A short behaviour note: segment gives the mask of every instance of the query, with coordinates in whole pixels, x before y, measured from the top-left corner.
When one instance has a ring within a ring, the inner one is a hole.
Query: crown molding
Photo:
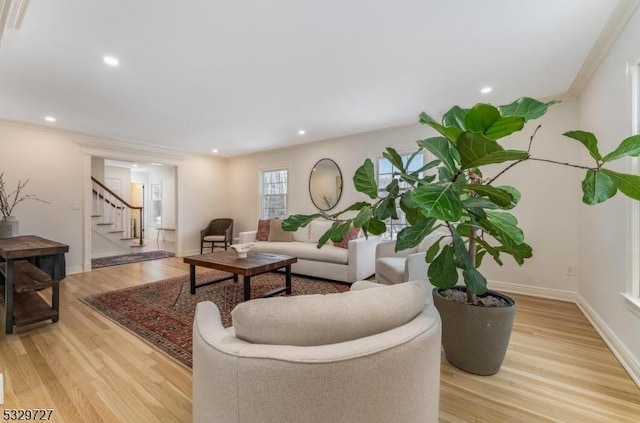
[[[86,153],[94,155],[107,155],[111,158],[117,159],[125,156],[130,158],[134,155],[142,160],[146,157],[155,159],[149,161],[162,161],[166,164],[174,164],[185,161],[188,154],[195,154],[175,149],[123,139],[92,135],[76,131],[54,127],[47,125],[26,122],[0,118],[0,124],[10,126],[18,127],[50,134],[55,134],[69,138],[83,148]]]
[[[610,49],[640,4],[640,0],[620,0],[617,5],[608,21],[605,25],[589,54],[583,63],[568,91],[569,95],[576,98],[580,95]]]

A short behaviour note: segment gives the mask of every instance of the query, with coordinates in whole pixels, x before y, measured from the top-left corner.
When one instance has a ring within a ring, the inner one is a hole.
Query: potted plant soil
[[[385,219],[397,219],[397,206],[405,214],[409,225],[397,234],[396,251],[418,246],[426,236],[437,230],[443,233],[424,255],[428,265],[426,278],[436,287],[433,292],[434,302],[443,320],[443,345],[448,362],[466,371],[482,375],[495,374],[501,366],[508,344],[516,308],[515,302],[505,295],[487,290],[487,281],[479,270],[483,260],[490,258],[502,266],[504,256],[511,256],[519,265],[532,256],[532,249],[528,244],[515,216],[509,212],[519,203],[522,194],[514,187],[500,184],[502,176],[515,166],[529,160],[546,162],[552,165],[568,166],[586,171],[582,186],[584,204],[596,205],[612,197],[619,191],[635,200],[640,200],[640,176],[616,172],[607,168],[608,163],[623,157],[640,155],[640,134],[624,139],[616,149],[603,156],[599,151],[596,136],[586,131],[570,131],[563,135],[581,143],[595,161],[591,167],[532,156],[531,149],[537,129],[531,134],[528,150],[511,150],[503,147],[499,140],[523,129],[526,122],[541,117],[555,101],[545,103],[531,98],[521,98],[505,106],[478,104],[469,109],[454,106],[437,121],[425,113],[420,114],[420,122],[436,130],[440,135],[418,141],[416,150],[405,163],[395,149],[388,147],[383,155],[397,168],[392,181],[380,193],[376,181],[373,162],[368,159],[357,169],[353,178],[356,190],[368,196],[370,200],[355,203],[340,212],[329,214],[322,212],[310,215],[292,215],[283,222],[283,228],[293,231],[320,216],[334,220],[333,226],[318,240],[318,247],[329,241],[340,241],[352,225],[362,229],[367,234],[380,234],[386,231]],[[411,172],[411,160],[427,151],[436,159]],[[488,165],[497,170],[492,175],[482,170]]]

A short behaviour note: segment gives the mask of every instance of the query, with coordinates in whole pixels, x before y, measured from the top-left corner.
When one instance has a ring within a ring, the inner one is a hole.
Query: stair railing
[[[143,193],[143,206],[134,206],[130,204],[123,199],[102,183],[91,176],[93,196],[92,211],[92,216],[99,218],[98,225],[111,226],[112,230],[109,232],[122,233],[122,239],[132,239],[139,238],[139,245],[144,246],[144,190]],[[138,217],[137,222],[134,218],[134,215]]]

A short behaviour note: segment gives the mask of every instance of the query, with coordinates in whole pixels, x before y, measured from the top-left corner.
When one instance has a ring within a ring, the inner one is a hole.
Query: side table
[[[5,262],[0,264],[0,282],[4,282],[4,308],[5,334],[12,334],[14,325],[24,325],[51,319],[53,323],[59,320],[59,281],[65,277],[64,262],[64,253],[68,252],[70,246],[33,235],[8,238],[0,238],[0,258]],[[51,306],[35,292],[48,287],[52,288]],[[50,258],[47,273],[41,269],[43,260]]]

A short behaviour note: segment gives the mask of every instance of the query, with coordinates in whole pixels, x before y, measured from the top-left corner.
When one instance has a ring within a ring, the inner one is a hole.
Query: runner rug
[[[148,252],[143,252],[121,255],[99,258],[91,260],[92,265],[92,269],[118,265],[166,258],[175,256],[175,254],[167,251],[152,251]]]
[[[195,296],[189,293],[189,276],[185,275],[133,287],[99,294],[80,299],[85,303],[121,325],[152,345],[188,367],[192,368],[192,328],[196,304],[201,301],[213,301],[220,309],[222,321],[225,327],[232,326],[231,312],[235,306],[243,300],[243,286],[241,276],[238,283],[229,280],[197,289]],[[292,275],[292,295],[315,294],[323,294],[347,291],[350,287],[346,284]],[[284,285],[285,275],[280,273],[266,273],[251,278],[251,297],[257,298],[274,289]],[[227,273],[214,270],[208,270],[197,275],[197,284],[230,275]]]

